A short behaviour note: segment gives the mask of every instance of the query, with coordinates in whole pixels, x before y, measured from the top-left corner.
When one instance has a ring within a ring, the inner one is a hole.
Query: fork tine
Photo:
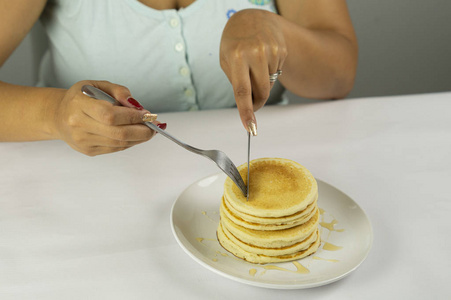
[[[234,182],[243,193],[245,196],[247,192],[247,188],[245,184],[237,178],[233,176],[234,179],[233,180]]]
[[[231,173],[233,173],[233,175],[237,178],[241,178],[242,181],[242,179],[241,174],[239,172],[232,162],[230,160],[229,168],[230,166]]]
[[[233,164],[234,163],[229,162],[229,168],[232,173],[237,176],[239,175],[239,173],[237,169]]]
[[[247,190],[247,188],[241,176],[231,161],[226,159],[224,164],[223,166],[218,163],[217,164],[220,168],[220,169],[224,171],[240,189],[246,196]]]
[[[237,169],[232,165],[230,165],[231,174],[232,174],[235,180],[234,180],[235,182],[245,195],[247,192],[247,188],[246,184],[245,184],[243,179]]]
[[[239,181],[240,177],[242,179],[240,175],[236,170],[235,168],[231,167],[230,168],[230,173],[234,176],[237,181]]]
[[[238,175],[234,175],[238,183],[245,192],[246,189],[246,185],[243,179],[240,174],[236,174]]]
[[[233,168],[233,173],[234,171],[235,177],[236,175],[245,186],[247,184],[245,183],[243,178],[239,172],[236,168]]]

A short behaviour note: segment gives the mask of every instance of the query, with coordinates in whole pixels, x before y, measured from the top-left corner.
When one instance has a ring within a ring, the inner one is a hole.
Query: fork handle
[[[200,155],[200,149],[193,147],[185,143],[184,143],[165,131],[165,130],[160,129],[159,127],[154,124],[150,122],[144,122],[145,125],[151,129],[156,131],[162,135],[169,139],[175,143],[189,151]]]
[[[237,185],[246,195],[246,189],[243,189],[237,180],[232,176],[218,164],[218,162],[213,159],[209,156],[203,154],[204,150],[199,149],[185,143],[184,143],[160,128],[154,124],[150,122],[144,122],[145,125],[151,129],[159,133],[185,149],[193,153],[206,157],[215,162],[218,167],[237,184]],[[81,90],[83,94],[92,98],[99,100],[104,100],[116,105],[121,106],[120,102],[115,99],[110,95],[95,87],[90,85],[84,85]],[[244,183],[241,177],[239,179],[244,187],[245,187]],[[232,163],[233,167],[236,168]]]
[[[120,102],[105,92],[93,86],[88,85],[84,85],[81,90],[83,94],[92,98],[99,100],[104,100],[109,102],[114,105],[119,106],[121,105]]]

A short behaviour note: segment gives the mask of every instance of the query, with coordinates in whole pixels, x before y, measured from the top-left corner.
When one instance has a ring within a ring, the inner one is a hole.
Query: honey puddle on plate
[[[325,212],[324,209],[318,208],[320,209],[321,221],[319,224],[320,226],[329,230],[329,232],[333,232],[334,231],[338,232],[342,232],[345,230],[343,229],[335,229],[335,225],[339,222],[334,218],[331,222],[324,222],[324,216]]]
[[[274,265],[259,265],[258,268],[262,268],[264,270],[258,275],[260,276],[264,275],[268,270],[273,270],[292,273],[299,274],[306,274],[310,273],[310,270],[298,261],[294,261],[290,262],[296,267],[296,270],[292,270],[282,267]],[[325,222],[324,217],[325,211],[320,208],[321,222],[320,220],[319,225],[329,231],[329,237],[332,232],[343,232],[345,229],[335,229],[335,225],[339,222],[334,217],[331,222]],[[337,251],[343,249],[343,247],[335,245],[326,241],[323,241],[323,245],[320,249],[328,251]],[[219,251],[214,251],[216,253],[212,259],[213,262],[218,262],[220,256],[229,258],[231,257],[239,261],[244,261],[236,257],[227,253]],[[213,249],[204,242],[206,241],[213,242],[217,243],[217,239],[213,239],[199,237],[195,239],[204,246]],[[328,259],[317,256],[310,256],[311,260],[331,262],[332,263],[336,263],[340,260],[332,259]],[[258,271],[256,268],[250,268],[249,271],[249,275],[253,277],[257,275]],[[207,212],[203,211],[201,213],[211,221],[217,222],[210,217]],[[215,211],[213,214],[217,214]],[[302,259],[305,260],[306,258]]]
[[[338,221],[334,219],[333,221],[332,219],[332,221],[328,223],[324,222],[320,222],[320,226],[321,226],[327,229],[332,232],[333,231],[339,232],[343,232],[345,230],[343,229],[335,229],[334,227],[336,223],[337,225]]]
[[[330,243],[326,242],[325,242],[322,248],[323,249],[329,251],[336,251],[341,249],[344,247],[334,245]]]
[[[216,241],[216,239],[203,238],[199,237],[195,239],[197,240],[197,241],[203,245],[206,246],[208,246],[203,243],[204,239],[206,241]]]
[[[306,274],[310,273],[309,269],[308,269],[300,263],[297,261],[294,262],[292,262],[296,269],[296,271],[285,268],[274,265],[265,265],[260,267],[264,269],[264,271],[259,275],[261,276],[265,274],[267,270],[274,270],[300,274]],[[249,275],[254,276],[256,275],[257,271],[256,269],[252,268],[249,271]]]
[[[315,256],[313,256],[314,261],[315,260],[319,260],[331,262],[335,262],[333,263],[339,262],[339,260],[331,259],[326,259],[321,257]]]
[[[206,216],[210,221],[215,222],[216,222],[214,219],[210,217],[206,211],[202,211],[202,213],[201,211],[202,215]],[[217,214],[217,212],[213,212],[213,214]]]
[[[297,261],[293,261],[295,262],[292,262],[296,268],[296,271],[295,271],[285,268],[273,265],[266,265],[261,267],[265,269],[261,275],[263,275],[266,271],[267,270],[275,270],[293,273],[302,274],[306,274],[310,273],[310,270]]]

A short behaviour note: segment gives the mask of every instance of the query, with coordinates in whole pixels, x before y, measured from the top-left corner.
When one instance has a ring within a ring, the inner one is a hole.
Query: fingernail
[[[131,97],[130,97],[126,100],[136,108],[139,110],[142,110],[143,108],[143,107],[138,101]]]
[[[145,122],[153,122],[157,120],[158,115],[156,114],[147,113],[142,116],[142,121]]]
[[[167,123],[159,123],[161,124],[157,124],[157,125],[160,129],[165,130],[167,127]]]
[[[248,130],[251,134],[253,136],[257,136],[257,130],[256,123],[252,120],[248,122]]]

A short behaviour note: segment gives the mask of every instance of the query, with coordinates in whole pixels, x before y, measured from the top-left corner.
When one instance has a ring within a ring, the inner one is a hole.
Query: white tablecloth
[[[159,135],[147,143],[116,154],[88,157],[74,151],[61,141],[0,144],[0,299],[343,299],[451,299],[451,245],[449,235],[451,227],[451,93],[405,96],[346,100],[300,105],[266,107],[257,113],[259,135],[252,140],[252,157],[281,157],[293,159],[306,166],[316,177],[333,185],[353,198],[368,213],[374,232],[373,247],[366,261],[348,277],[326,286],[302,290],[274,290],[250,286],[224,278],[206,269],[190,258],[177,243],[171,232],[170,209],[178,195],[192,182],[219,171],[212,162],[188,152]],[[201,148],[224,150],[237,165],[247,160],[247,136],[242,128],[236,109],[198,112],[160,114],[159,119],[168,123],[167,131],[188,143]]]

